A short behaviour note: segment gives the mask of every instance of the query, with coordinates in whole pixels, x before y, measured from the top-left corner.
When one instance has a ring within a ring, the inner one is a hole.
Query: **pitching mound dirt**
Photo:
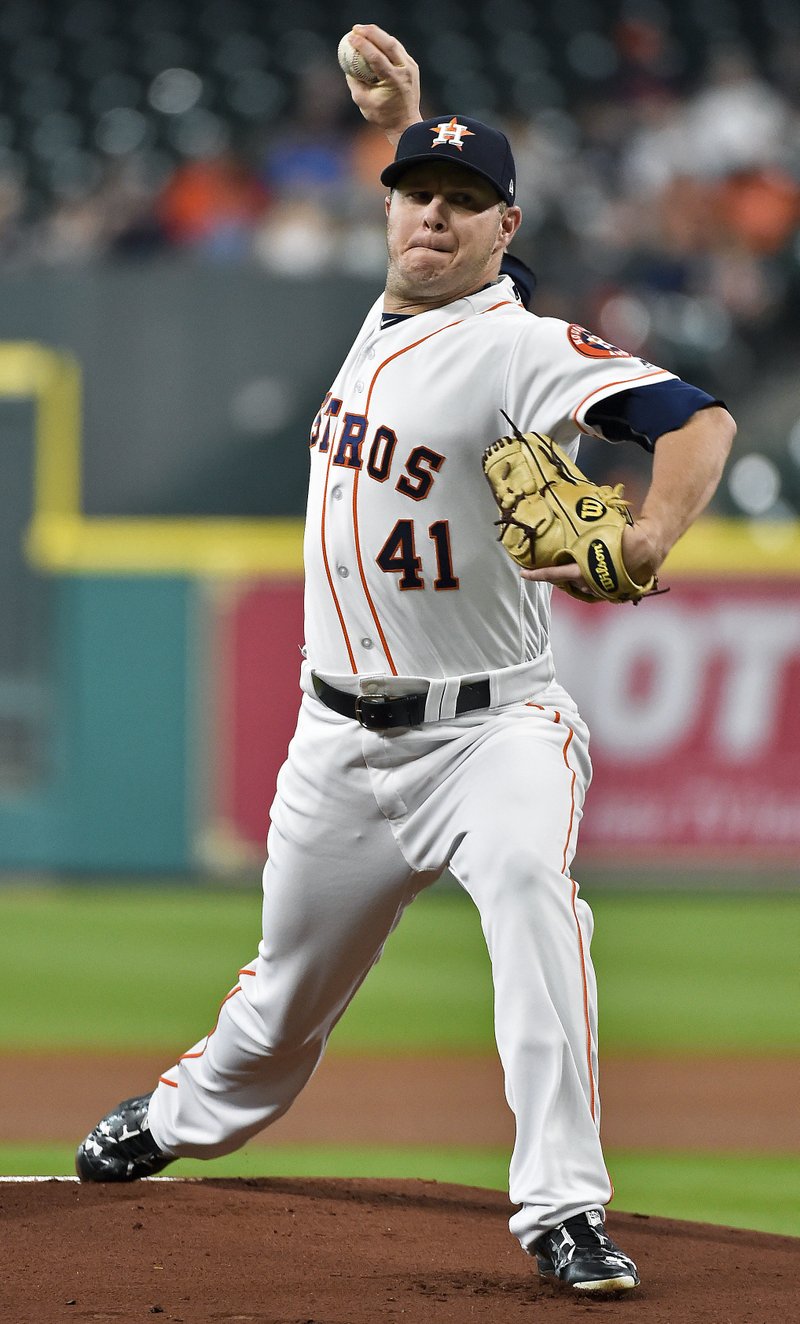
[[[208,1180],[150,1181],[117,1187],[57,1181],[25,1184],[0,1181],[0,1210],[4,1231],[4,1270],[0,1284],[0,1319],[11,1321],[140,1321],[154,1317],[189,1324],[211,1321],[257,1321],[261,1324],[529,1324],[535,1321],[585,1321],[590,1314],[642,1324],[764,1324],[800,1319],[800,1239],[624,1214],[609,1214],[609,1232],[638,1260],[643,1286],[621,1301],[579,1301],[538,1282],[534,1264],[520,1250],[507,1231],[508,1201],[499,1193],[419,1181],[291,1180]]]

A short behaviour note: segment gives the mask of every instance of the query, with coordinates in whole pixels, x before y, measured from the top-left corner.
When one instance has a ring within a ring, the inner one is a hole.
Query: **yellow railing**
[[[54,574],[179,574],[203,577],[297,576],[302,573],[302,520],[282,518],[130,518],[86,517],[81,510],[81,373],[73,355],[28,342],[0,342],[0,398],[32,398],[35,405],[35,473],[34,512],[26,537],[26,554],[36,568]],[[800,575],[800,521],[774,522],[708,518],[695,525],[670,554],[662,576],[795,576]]]
[[[36,516],[29,529],[26,544],[27,556],[36,567],[56,574],[73,573],[164,575],[194,575],[202,577],[296,576],[302,574],[302,521],[298,519],[158,518],[57,518]]]

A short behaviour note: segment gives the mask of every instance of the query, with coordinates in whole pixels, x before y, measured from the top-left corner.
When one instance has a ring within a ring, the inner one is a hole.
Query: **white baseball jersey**
[[[467,298],[380,329],[382,300],[374,304],[312,428],[310,491],[305,539],[307,651],[300,716],[272,807],[264,881],[263,937],[256,957],[241,969],[213,1030],[164,1072],[150,1103],[149,1124],[158,1146],[168,1154],[210,1157],[229,1152],[284,1113],[315,1069],[333,1029],[408,903],[448,867],[478,908],[492,964],[496,1037],[517,1132],[510,1168],[511,1227],[526,1250],[558,1222],[606,1203],[612,1191],[600,1146],[595,983],[589,952],[593,918],[570,872],[590,769],[587,731],[571,699],[554,681],[548,644],[549,588],[526,583],[495,537],[496,507],[480,463],[483,450],[507,431],[501,408],[523,429],[547,433],[574,453],[590,405],[627,386],[671,377],[575,327],[526,313],[507,278]],[[372,731],[314,697],[310,669],[347,691],[427,692],[422,725]],[[488,678],[490,707],[458,712],[459,678]]]
[[[382,296],[372,307],[314,422],[311,437],[311,475],[305,536],[307,657],[311,667],[330,682],[351,689],[354,676],[435,678],[480,674],[518,665],[547,648],[550,589],[526,582],[497,540],[497,510],[480,463],[483,450],[508,430],[501,409],[522,429],[547,433],[574,456],[588,409],[603,398],[630,386],[667,380],[673,375],[602,342],[579,327],[527,313],[517,301],[509,277],[445,307],[413,316],[381,330]]]

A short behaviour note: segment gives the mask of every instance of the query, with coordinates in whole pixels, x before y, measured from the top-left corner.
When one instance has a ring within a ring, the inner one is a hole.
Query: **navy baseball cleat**
[[[79,1147],[76,1154],[76,1170],[81,1181],[110,1182],[128,1182],[157,1173],[174,1160],[158,1148],[147,1126],[147,1115],[151,1094],[124,1100],[100,1121]]]
[[[640,1282],[636,1266],[633,1261],[620,1250],[604,1231],[604,1212],[600,1209],[592,1209],[571,1218],[551,1229],[533,1245],[537,1260],[540,1276],[580,1293],[611,1296],[635,1289]]]

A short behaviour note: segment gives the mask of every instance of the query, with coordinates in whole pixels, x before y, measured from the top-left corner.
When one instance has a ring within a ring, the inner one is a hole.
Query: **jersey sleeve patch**
[[[567,329],[568,338],[571,344],[576,351],[586,357],[593,358],[633,358],[629,352],[604,340],[594,333],[576,324],[570,324]]]

